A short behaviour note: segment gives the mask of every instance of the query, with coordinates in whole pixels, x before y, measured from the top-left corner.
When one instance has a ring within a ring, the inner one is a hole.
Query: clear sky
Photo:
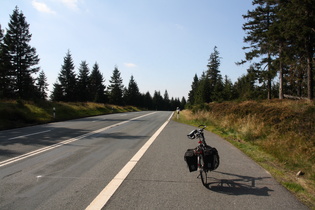
[[[155,90],[160,91],[163,96],[166,89],[170,97],[187,99],[195,73],[199,77],[207,68],[208,59],[216,45],[220,54],[221,60],[220,70],[223,77],[226,75],[234,82],[242,75],[246,73],[248,65],[238,66],[234,63],[244,58],[243,43],[244,32],[242,28],[244,21],[242,15],[252,8],[251,0],[227,0],[223,1],[213,0],[0,0],[0,23],[3,29],[7,28],[10,16],[17,5],[26,17],[26,21],[30,24],[30,31],[32,35],[31,46],[35,47],[40,58],[39,65],[47,76],[50,92],[57,79],[64,57],[70,49],[77,73],[80,62],[84,60],[89,64],[90,70],[96,61],[104,77],[106,87],[116,65],[120,72],[125,86],[127,86],[132,74],[137,83],[141,93],[151,92],[152,97]]]

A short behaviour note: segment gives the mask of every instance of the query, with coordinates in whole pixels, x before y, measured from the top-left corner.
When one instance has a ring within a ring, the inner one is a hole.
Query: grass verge
[[[54,102],[41,101],[39,102],[34,102],[18,100],[17,101],[11,100],[5,101],[0,101],[0,130],[3,130],[21,127],[39,124],[57,121],[61,121],[85,117],[106,114],[115,113],[137,111],[141,111],[137,108],[132,106],[119,106],[106,104],[90,103],[91,102],[83,103],[76,103]]]

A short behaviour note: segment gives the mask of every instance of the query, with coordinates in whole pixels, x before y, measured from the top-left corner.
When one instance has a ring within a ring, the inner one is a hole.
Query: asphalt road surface
[[[208,175],[209,184],[205,188],[197,177],[197,172],[190,173],[184,161],[184,154],[187,149],[196,147],[196,140],[189,140],[186,136],[194,127],[168,120],[172,112],[135,112],[120,114],[106,115],[5,131],[0,132],[0,209],[84,209],[88,208],[119,209],[309,209],[300,203],[285,189],[274,180],[271,175],[226,141],[209,132],[205,131],[206,140],[208,144],[217,148],[220,155],[220,165],[218,169]],[[101,207],[94,205],[102,203]],[[104,202],[106,195],[109,199]],[[117,186],[118,181],[121,185]]]

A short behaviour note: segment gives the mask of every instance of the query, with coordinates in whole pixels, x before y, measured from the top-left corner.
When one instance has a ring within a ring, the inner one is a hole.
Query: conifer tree
[[[57,83],[54,86],[53,94],[51,95],[56,96],[54,95],[58,96],[57,98],[53,98],[53,100],[64,101],[69,101],[71,102],[76,101],[77,97],[76,98],[77,91],[76,87],[77,87],[76,75],[74,69],[75,68],[73,62],[72,56],[70,52],[70,50],[69,50],[64,58],[64,62],[62,66],[59,74]],[[57,88],[57,90],[54,89]],[[58,97],[62,96],[61,97],[61,98]],[[61,92],[62,94],[59,93]]]
[[[35,89],[33,74],[39,72],[39,67],[37,67],[39,60],[38,56],[36,53],[36,49],[29,45],[32,36],[29,31],[29,25],[26,21],[24,14],[16,7],[14,10],[12,15],[10,15],[10,21],[8,25],[8,28],[4,37],[3,45],[3,49],[5,54],[5,59],[9,65],[5,67],[6,69],[4,74],[6,74],[7,82],[9,82],[8,87],[14,90],[14,93],[16,93],[15,97],[19,98],[28,99],[32,98]]]
[[[207,74],[210,80],[211,87],[211,91],[213,91],[215,86],[216,86],[218,80],[219,80],[220,75],[220,71],[219,69],[220,65],[221,61],[220,63],[219,51],[218,51],[216,46],[215,45],[213,53],[210,54],[210,58],[209,58],[207,67],[208,68],[207,73]]]
[[[163,110],[170,110],[170,102],[169,95],[167,90],[165,90],[163,100]]]
[[[151,95],[149,91],[148,91],[142,96],[143,98],[143,102],[142,107],[146,108],[146,109],[150,110],[154,109],[153,104],[153,100]]]
[[[134,79],[133,75],[132,75],[129,82],[128,87],[124,96],[126,104],[128,105],[139,106],[140,104],[140,94],[138,86],[135,80]]]
[[[48,87],[47,78],[43,70],[41,72],[40,70],[39,76],[38,76],[36,85],[38,93],[38,98],[42,100],[46,100],[47,98],[47,93]]]
[[[62,87],[59,83],[59,81],[56,81],[53,85],[53,90],[51,94],[50,99],[53,101],[64,101],[64,92]]]
[[[156,110],[162,110],[163,108],[163,97],[161,95],[160,91],[155,91],[152,99],[153,104],[153,108]]]
[[[105,103],[107,100],[105,93],[105,85],[103,84],[105,81],[101,72],[100,71],[98,63],[95,63],[93,66],[92,71],[89,78],[89,85],[90,101],[101,103]]]
[[[79,92],[78,97],[78,101],[85,102],[89,100],[90,96],[89,89],[90,83],[89,78],[90,74],[87,62],[85,61],[81,61],[79,68],[78,79],[77,84]]]
[[[223,100],[228,101],[229,101],[235,98],[234,94],[233,84],[232,81],[227,77],[229,76],[225,75],[224,83],[223,87],[224,86],[222,93]]]
[[[251,61],[255,58],[260,58],[260,66],[266,65],[266,67],[261,68],[262,74],[260,74],[262,79],[267,82],[267,86],[268,94],[267,98],[271,100],[271,89],[272,79],[276,76],[276,71],[272,67],[272,52],[273,54],[272,41],[270,35],[270,29],[275,21],[276,19],[275,9],[277,4],[276,1],[268,0],[253,0],[252,4],[257,6],[254,10],[248,11],[247,15],[243,15],[242,17],[248,21],[243,25],[243,30],[245,30],[248,35],[244,38],[244,42],[249,43],[249,47],[243,47],[244,51],[248,49],[251,51],[245,52],[246,57],[246,61]],[[240,63],[244,63],[244,61]]]
[[[210,80],[208,75],[206,74],[208,73],[203,72],[199,80],[197,89],[196,91],[194,104],[196,104],[209,103],[211,99],[211,97],[210,99],[211,93]]]
[[[222,84],[222,77],[220,73],[219,66],[220,68],[220,60],[219,51],[218,51],[216,46],[215,45],[213,53],[210,54],[210,57],[208,61],[208,66],[207,64],[208,69],[206,73],[207,78],[208,76],[209,84],[206,84],[206,88],[209,88],[209,90],[205,89],[207,95],[205,96],[207,97],[205,102],[215,101],[220,100],[220,96],[223,89]]]
[[[0,24],[0,98],[8,98],[12,97],[14,93],[14,88],[13,90],[12,84],[14,84],[14,82],[12,70],[10,72],[10,61],[8,57],[8,52],[7,54],[6,49],[3,42],[3,38],[4,36],[3,31]]]
[[[187,102],[185,98],[186,97],[182,97],[182,98],[180,102],[180,108],[183,109],[185,108],[183,107],[185,107]]]
[[[193,79],[192,86],[191,84],[191,89],[188,95],[188,103],[192,105],[195,103],[195,99],[197,92],[199,81],[197,74],[196,73]]]
[[[109,95],[109,99],[110,103],[117,105],[122,105],[123,103],[123,91],[124,87],[123,85],[123,81],[121,77],[120,71],[119,71],[117,66],[114,67],[113,73],[109,82],[110,82],[110,85],[108,87]]]

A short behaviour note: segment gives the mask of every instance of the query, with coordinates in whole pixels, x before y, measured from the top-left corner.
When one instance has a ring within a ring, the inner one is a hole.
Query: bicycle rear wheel
[[[201,154],[199,158],[200,162],[200,169],[199,167],[200,177],[203,185],[206,186],[207,182],[207,171],[204,167],[204,160],[202,155]]]

